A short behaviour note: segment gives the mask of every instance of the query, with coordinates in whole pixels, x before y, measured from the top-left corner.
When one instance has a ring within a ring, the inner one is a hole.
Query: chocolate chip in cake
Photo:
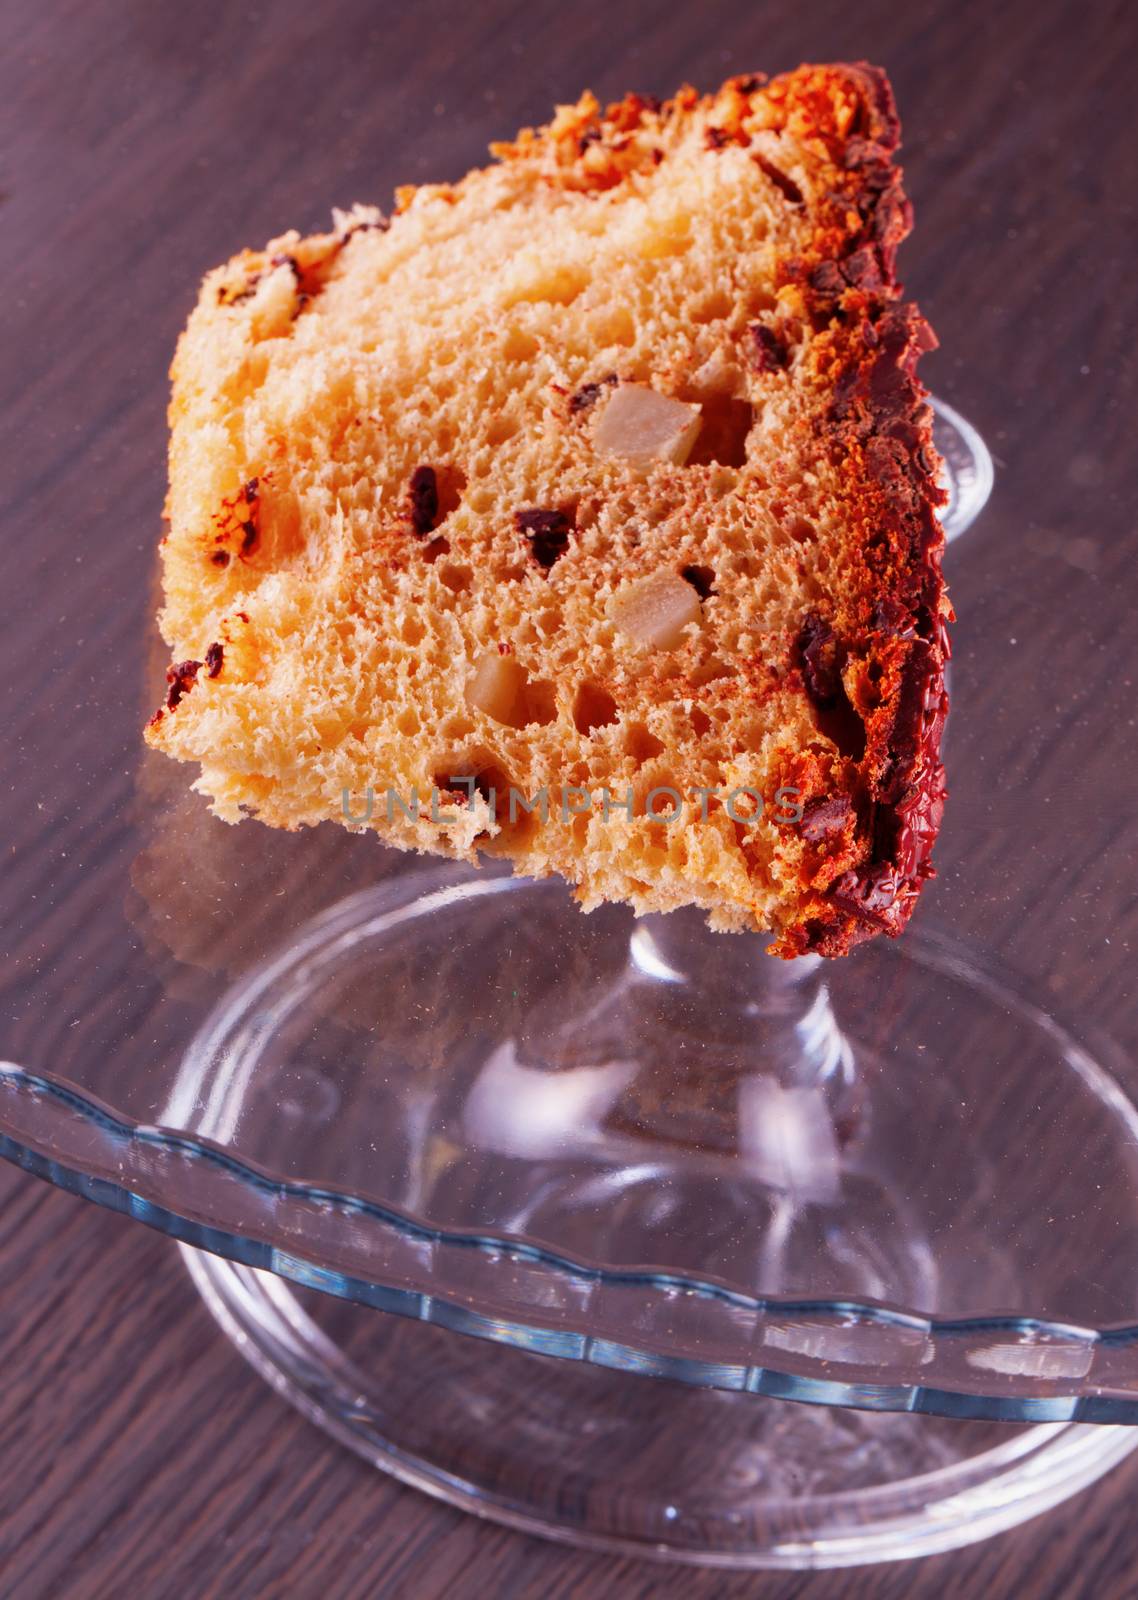
[[[240,553],[242,557],[247,557],[255,547],[259,536],[260,507],[259,488],[259,478],[255,476],[244,482],[240,494],[249,510],[249,516],[239,522],[242,535]]]
[[[754,152],[752,158],[764,173],[791,204],[801,205],[805,199],[801,190],[792,179],[760,152]]]
[[[818,294],[827,297],[836,297],[841,295],[846,286],[839,265],[830,259],[822,262],[813,269],[809,277],[809,284]]]
[[[207,672],[207,676],[212,679],[217,677],[222,669],[223,661],[223,647],[218,641],[210,644],[205,653],[204,662]]]
[[[836,637],[830,625],[817,614],[809,613],[804,617],[797,643],[803,677],[808,693],[815,704],[826,706],[833,703],[841,681],[836,652]]]
[[[843,830],[853,811],[852,799],[846,794],[840,793],[835,795],[818,798],[807,803],[800,825],[801,835],[810,842],[816,842]]]
[[[788,353],[783,341],[774,329],[762,322],[751,322],[746,329],[746,352],[748,361],[753,370],[759,373],[786,369],[788,362]]]
[[[615,385],[618,381],[616,373],[610,373],[601,380],[585,384],[572,395],[569,402],[569,412],[574,415],[591,408],[599,398],[604,387]]]
[[[166,681],[169,686],[166,702],[167,709],[173,710],[193,686],[202,664],[199,660],[188,660],[172,665],[166,671]]]
[[[567,549],[573,526],[569,516],[563,510],[547,508],[532,508],[515,513],[515,525],[529,540],[533,557],[541,567],[548,571]]]
[[[437,523],[439,508],[438,482],[435,469],[428,465],[419,465],[412,474],[408,486],[409,514],[413,530],[418,535],[423,536],[432,531]]]

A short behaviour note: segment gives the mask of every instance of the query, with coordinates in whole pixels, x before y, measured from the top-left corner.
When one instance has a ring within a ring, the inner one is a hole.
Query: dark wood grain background
[[[0,209],[7,293],[0,297],[3,551],[5,558],[4,778],[14,793],[43,736],[36,708],[75,650],[61,593],[103,594],[107,643],[148,625],[120,575],[150,558],[163,489],[165,366],[202,271],[243,245],[324,225],[331,203],[389,200],[395,182],[457,177],[487,145],[590,84],[604,99],[629,87],[665,94],[683,79],[711,88],[730,72],[863,56],[889,67],[906,122],[906,171],[920,220],[902,267],[943,341],[928,378],[976,421],[995,447],[1002,476],[981,537],[951,557],[963,639],[954,752],[962,764],[1002,739],[1003,779],[983,801],[964,795],[941,854],[940,902],[958,925],[1013,951],[1019,967],[1133,1042],[1136,829],[1134,742],[1102,739],[1103,717],[1133,727],[1138,481],[1135,453],[1138,11],[1127,3],[801,3],[501,0],[152,5],[143,0],[7,0],[0,57]],[[225,1596],[534,1597],[917,1597],[1037,1600],[1138,1596],[1138,1460],[1050,1516],[991,1543],[917,1564],[814,1576],[714,1575],[580,1555],[471,1520],[395,1484],[336,1447],[277,1400],[217,1333],[165,1240],[6,1169],[0,1172],[0,1596]],[[100,843],[109,847],[122,795],[104,788],[60,835],[91,887],[35,938],[81,947]],[[14,811],[2,870],[33,875],[38,843],[25,808]],[[1017,876],[1004,870],[1008,828],[1038,835]],[[141,1023],[120,1005],[106,1008],[103,1045]],[[1040,768],[1067,763],[1042,808]],[[1041,739],[1041,705],[1064,742]],[[83,519],[114,536],[82,540]],[[103,700],[138,692],[107,680]],[[31,1040],[52,1022],[25,1018]]]

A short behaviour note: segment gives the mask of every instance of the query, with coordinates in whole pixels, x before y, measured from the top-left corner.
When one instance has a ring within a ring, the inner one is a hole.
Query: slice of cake
[[[482,851],[509,857],[521,874],[563,874],[586,907],[617,899],[644,911],[700,905],[716,928],[774,930],[778,954],[841,954],[872,933],[901,931],[925,878],[941,812],[947,606],[940,571],[938,464],[916,361],[936,341],[894,280],[894,253],[911,220],[894,164],[899,127],[885,75],[862,64],[735,78],[707,99],[686,87],[664,104],[632,95],[602,112],[591,95],[493,151],[498,163],[451,184],[399,190],[394,220],[357,206],[322,236],[287,234],[207,275],[174,361],[163,633],[173,651],[166,698],[146,730],[151,745],[202,768],[197,783],[220,817],[290,828],[332,820],[407,848],[473,859]]]

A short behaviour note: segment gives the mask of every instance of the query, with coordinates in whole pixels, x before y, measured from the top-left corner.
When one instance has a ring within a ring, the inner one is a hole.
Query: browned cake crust
[[[854,855],[781,940],[781,953],[839,955],[878,931],[898,935],[911,915],[923,882],[934,875],[930,857],[945,806],[945,774],[938,750],[949,704],[944,683],[950,619],[941,570],[944,534],[935,513],[947,498],[937,481],[939,461],[932,444],[932,416],[915,370],[921,354],[936,347],[936,337],[913,303],[898,303],[896,249],[912,227],[912,210],[892,157],[900,142],[900,125],[890,84],[883,70],[863,62],[793,82],[787,117],[810,116],[819,130],[833,129],[834,186],[831,204],[820,218],[814,251],[785,266],[786,279],[800,287],[810,319],[827,330],[812,346],[816,371],[833,396],[817,420],[820,445],[845,475],[855,581],[843,590],[832,616],[806,619],[796,646],[804,689],[825,717],[843,717],[852,698],[854,738],[864,741],[860,791],[850,796],[860,820]],[[847,120],[833,117],[834,74],[844,74],[856,97]],[[835,804],[821,799],[814,826],[822,835]],[[858,230],[847,226],[851,208],[862,221]],[[802,830],[809,836],[812,817],[808,806]]]
[[[936,346],[915,306],[903,301],[895,272],[896,248],[912,226],[894,155],[900,127],[885,73],[865,64],[806,67],[769,81],[760,74],[730,79],[714,96],[685,88],[663,105],[632,94],[604,111],[587,95],[548,126],[494,148],[502,165],[399,194],[390,225],[377,212],[338,215],[336,232],[303,240],[291,234],[208,275],[174,366],[166,610],[161,625],[174,653],[165,704],[150,722],[149,743],[203,768],[199,784],[222,817],[254,814],[273,826],[343,820],[338,797],[377,771],[408,787],[469,753],[526,791],[539,785],[778,784],[800,795],[795,826],[744,830],[714,807],[672,831],[643,815],[605,836],[575,818],[573,829],[540,826],[529,816],[509,829],[475,796],[469,828],[388,816],[365,825],[400,847],[472,858],[486,849],[512,858],[521,872],[562,872],[586,904],[629,899],[641,911],[700,904],[718,927],[773,929],[775,954],[839,956],[873,934],[898,934],[914,911],[944,804],[940,755],[950,617],[940,570],[943,536],[931,413],[915,371],[921,354]],[[710,433],[709,371],[754,419],[744,459],[711,452],[625,467],[598,449],[607,408],[626,384],[690,407]],[[658,650],[619,634],[621,596],[630,581],[683,577],[694,618]],[[467,219],[483,252],[483,279],[437,267]],[[673,229],[692,228],[735,298],[684,260]],[[406,401],[415,394],[455,396],[455,370],[470,399],[436,421]],[[591,289],[617,270],[626,294],[640,285],[637,318]],[[572,266],[545,257],[535,244],[557,228],[562,249],[584,242]],[[439,317],[440,346],[408,353],[415,329]],[[440,347],[476,354],[439,378]],[[510,662],[513,710],[486,650]],[[485,267],[511,275],[499,302],[485,284]],[[580,715],[582,691],[603,706]]]

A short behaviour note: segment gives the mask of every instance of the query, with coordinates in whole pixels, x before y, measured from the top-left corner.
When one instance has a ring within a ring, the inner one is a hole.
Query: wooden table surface
[[[604,99],[631,87],[664,94],[684,79],[709,88],[733,71],[783,69],[803,59],[870,58],[890,68],[908,129],[906,168],[919,226],[902,259],[905,276],[942,335],[932,381],[975,418],[1008,470],[999,535],[1027,540],[1055,564],[1055,607],[1103,605],[1110,653],[1087,692],[1113,694],[1138,659],[1138,636],[1116,600],[1138,557],[1133,429],[1138,280],[1133,261],[1136,168],[1133,120],[1138,13],[1124,3],[814,3],[536,3],[224,3],[148,6],[141,0],[9,0],[0,70],[0,220],[7,224],[3,384],[5,548],[50,565],[75,559],[50,497],[122,507],[149,520],[133,546],[149,543],[161,503],[164,367],[201,271],[245,244],[322,224],[332,203],[387,202],[395,182],[459,176],[489,142],[590,84]],[[1138,1595],[1138,1459],[1051,1515],[989,1543],[919,1563],[821,1575],[724,1575],[583,1555],[481,1523],[397,1485],[326,1439],[269,1391],[214,1328],[167,1240],[4,1167],[0,1172],[0,1596],[296,1596],[485,1597],[829,1597],[1117,1597]],[[1086,962],[1058,962],[1042,925],[1019,947],[1020,964],[1079,998],[1122,1004],[1110,963],[1133,960],[1124,937]],[[1060,621],[1016,643],[1018,672],[997,700],[1010,723],[1058,659]],[[980,544],[955,583],[960,614],[1004,624]],[[1102,880],[1112,927],[1134,928],[1133,871]],[[1051,483],[1014,469],[1030,443],[1063,465]],[[1069,900],[1089,950],[1103,898]],[[1091,821],[1079,849],[1090,873],[1104,853]],[[41,618],[18,614],[4,624],[31,637]],[[1093,484],[1100,523],[1084,519],[1086,491]],[[1030,892],[1045,905],[1046,860]]]

